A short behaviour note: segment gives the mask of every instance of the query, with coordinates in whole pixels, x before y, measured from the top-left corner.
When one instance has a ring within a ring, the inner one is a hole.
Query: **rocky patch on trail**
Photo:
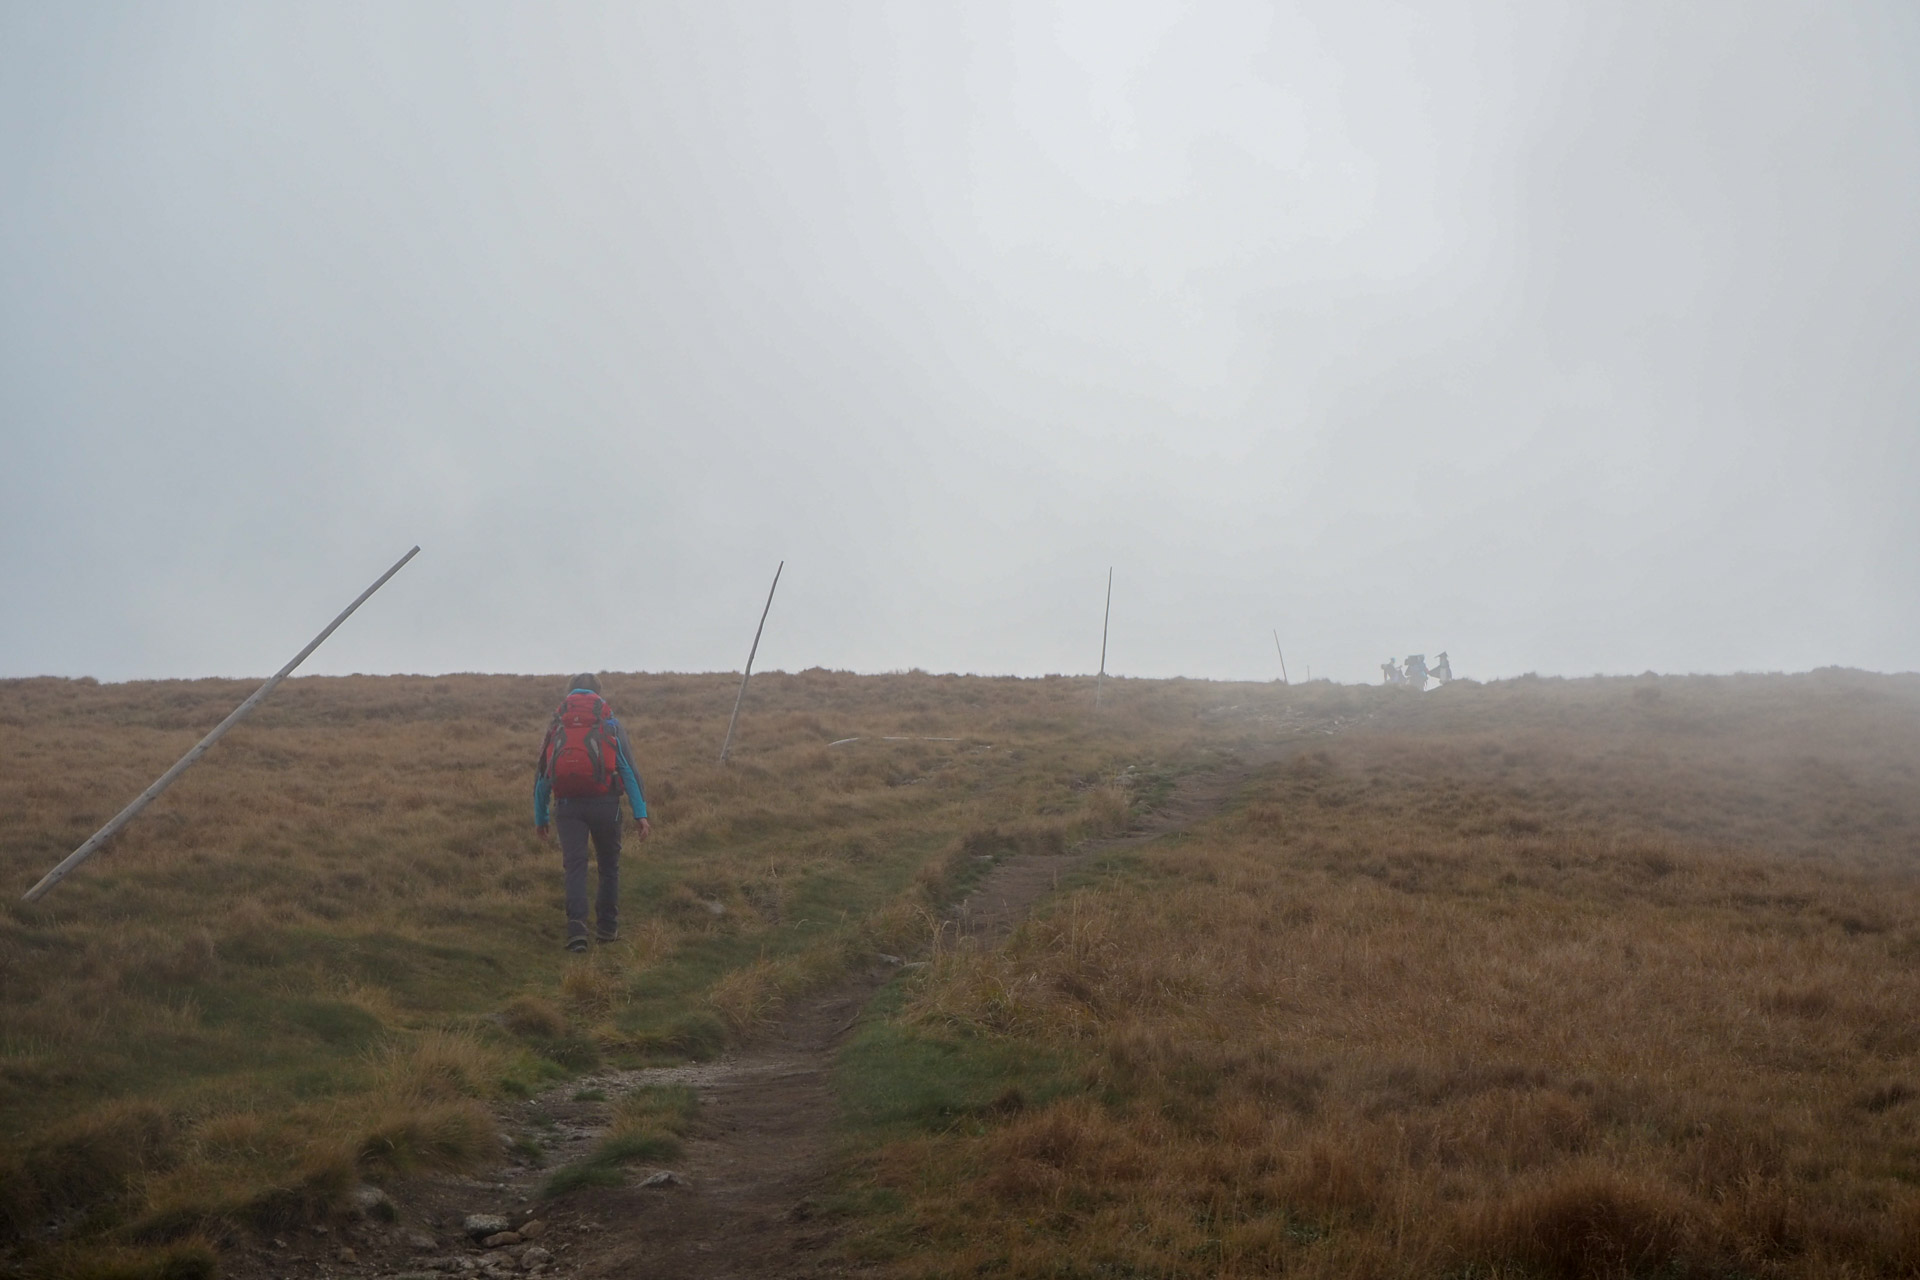
[[[581,1238],[594,1239],[605,1225],[563,1202],[540,1203],[539,1186],[557,1170],[584,1158],[609,1128],[615,1101],[643,1084],[694,1083],[714,1065],[643,1071],[604,1072],[569,1082],[536,1098],[503,1107],[498,1114],[505,1165],[488,1178],[428,1177],[400,1180],[385,1188],[363,1184],[350,1195],[348,1219],[278,1231],[228,1251],[222,1274],[241,1280],[310,1276],[318,1280],[443,1280],[450,1276],[574,1278],[582,1274]],[[656,1195],[688,1185],[673,1169],[631,1168],[630,1182]]]
[[[525,1210],[512,1215],[468,1215],[462,1222],[431,1213],[422,1216],[420,1225],[363,1221],[337,1225],[325,1224],[278,1234],[229,1254],[223,1269],[226,1275],[248,1277],[364,1277],[373,1280],[471,1275],[475,1277],[538,1276],[567,1277],[576,1273],[566,1265],[570,1245],[550,1237],[550,1222]],[[502,1229],[477,1238],[470,1223],[477,1221],[499,1223]]]

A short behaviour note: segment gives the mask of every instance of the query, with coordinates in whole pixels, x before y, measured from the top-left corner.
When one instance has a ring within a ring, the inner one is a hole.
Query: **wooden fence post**
[[[1110,565],[1107,587],[1105,611],[1103,615],[1103,634],[1099,673],[1096,680],[1096,695],[1095,712],[1099,710],[1104,679],[1110,617],[1112,576],[1113,570]]]
[[[723,764],[728,762],[731,744],[757,648],[784,563],[782,559],[777,569],[750,651],[719,759]]]

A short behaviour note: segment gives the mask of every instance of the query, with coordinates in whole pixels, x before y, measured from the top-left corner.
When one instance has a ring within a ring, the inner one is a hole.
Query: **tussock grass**
[[[212,1280],[218,1273],[219,1257],[213,1245],[204,1240],[185,1240],[157,1248],[129,1248],[125,1247],[55,1248],[39,1261],[35,1274],[45,1280]]]
[[[937,910],[1002,842],[1069,840],[1125,822],[1132,793],[1103,784],[1133,763],[1192,760],[1260,733],[1254,711],[1224,726],[1209,715],[1224,687],[1196,682],[1110,682],[1101,720],[1090,719],[1090,682],[808,672],[756,675],[732,766],[714,763],[737,683],[731,676],[609,675],[605,689],[633,736],[658,834],[623,857],[623,939],[582,959],[564,955],[559,856],[531,832],[531,764],[561,683],[559,677],[307,677],[291,680],[101,855],[32,908],[16,898],[253,690],[249,681],[0,680],[0,879],[13,886],[0,913],[0,1249],[27,1266],[53,1245],[167,1240],[332,1212],[357,1180],[498,1159],[487,1108],[608,1059],[632,1065],[712,1055],[877,951],[908,953],[932,938]],[[1338,695],[1243,686],[1230,694],[1266,716]],[[879,741],[886,734],[961,738],[955,743]]]
[[[625,1181],[624,1165],[641,1162],[658,1164],[678,1158],[683,1152],[682,1138],[698,1116],[698,1099],[692,1088],[682,1085],[644,1086],[624,1094],[617,1105],[612,1125],[587,1158],[552,1175],[542,1187],[542,1195],[549,1198],[586,1187],[619,1185]]]
[[[1389,720],[1293,758],[1261,778],[1227,817],[1103,867],[997,950],[951,949],[937,957],[870,1040],[943,1045],[921,1091],[962,1105],[903,1109],[852,1048],[842,1081],[876,1151],[863,1173],[875,1214],[860,1247],[908,1275],[1802,1276],[1912,1274],[1920,1261],[1920,787],[1920,681],[1822,675],[1793,679],[1518,682],[1405,699]],[[1064,1089],[1036,1100],[1021,1078],[1030,1061],[1051,1061]]]

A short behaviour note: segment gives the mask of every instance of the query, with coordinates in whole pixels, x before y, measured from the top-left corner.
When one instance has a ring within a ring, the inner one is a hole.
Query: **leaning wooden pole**
[[[1099,673],[1096,679],[1096,699],[1095,710],[1099,709],[1104,679],[1110,616],[1112,577],[1113,570],[1110,566],[1107,586],[1105,611],[1103,615],[1103,634]]]
[[[1284,660],[1284,655],[1276,629],[1273,632],[1276,645],[1276,650],[1278,654],[1283,676],[1283,684],[1291,685],[1288,677]]]
[[[56,866],[23,896],[25,902],[34,902],[85,861],[130,822],[235,725],[243,719],[349,617],[363,603],[420,552],[417,545],[375,581],[306,646],[253,693],[184,756],[102,828]]]
[[[757,648],[784,563],[784,559],[778,566],[750,651],[743,677],[719,759],[722,764],[728,761],[731,744]]]

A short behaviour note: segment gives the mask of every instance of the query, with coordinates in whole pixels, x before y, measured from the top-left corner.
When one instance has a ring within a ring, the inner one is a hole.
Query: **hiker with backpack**
[[[534,792],[536,830],[542,839],[551,840],[550,803],[562,853],[566,892],[567,950],[584,953],[588,946],[587,864],[589,839],[596,855],[598,871],[594,937],[603,944],[618,938],[619,857],[621,846],[621,794],[624,789],[636,820],[638,839],[644,842],[652,832],[628,737],[602,696],[597,676],[585,673],[572,677],[567,694],[552,719],[540,753]]]

